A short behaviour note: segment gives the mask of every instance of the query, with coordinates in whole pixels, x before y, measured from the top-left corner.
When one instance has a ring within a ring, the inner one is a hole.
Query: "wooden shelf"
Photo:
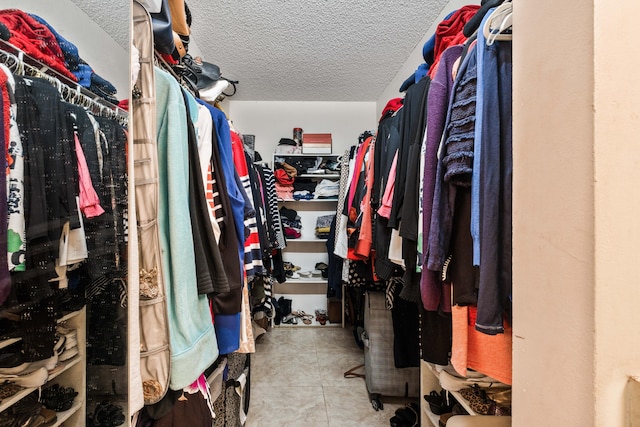
[[[25,397],[37,388],[25,388],[12,396],[4,400],[0,404],[0,412],[1,412],[12,406],[14,404]],[[49,378],[47,379],[47,383],[51,381],[77,364],[81,361],[81,357],[77,356],[68,361],[62,362],[59,369],[50,374]],[[80,405],[82,404],[80,401]]]
[[[317,238],[313,239],[301,239],[303,238],[295,239],[287,238],[287,244],[294,242],[297,243],[326,243],[328,239],[321,239]]]
[[[81,361],[80,355],[73,356],[73,358],[63,362],[60,362],[58,366],[54,369],[50,375],[49,374],[48,382],[51,381],[77,364]]]
[[[440,416],[435,414],[434,413],[430,411],[428,404],[424,405],[423,403],[422,406],[422,411],[424,416],[432,423],[434,427],[439,427]]]
[[[473,416],[477,415],[473,409],[470,406],[467,400],[457,391],[449,391],[450,394],[455,397],[455,398],[462,407],[467,411],[469,415],[473,415]]]
[[[51,427],[56,427],[62,425],[66,421],[73,415],[81,408],[83,404],[83,400],[76,399],[73,405],[69,410],[60,412],[57,413],[57,418],[56,422]]]
[[[12,396],[8,398],[3,400],[0,404],[0,412],[2,412],[10,407],[14,404],[28,395],[37,388],[25,388]]]

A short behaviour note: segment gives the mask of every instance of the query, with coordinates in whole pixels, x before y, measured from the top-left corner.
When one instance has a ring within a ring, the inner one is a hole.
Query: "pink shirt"
[[[103,208],[100,206],[98,196],[93,186],[91,178],[84,154],[78,138],[77,134],[74,134],[79,180],[79,184],[80,192],[79,196],[80,202],[80,209],[87,218],[91,218],[99,216],[105,212]]]
[[[391,208],[395,187],[395,179],[388,179],[384,194],[382,200],[381,205],[378,209],[378,214],[383,217],[389,219],[391,212]],[[396,170],[397,164],[398,151],[395,152],[394,158],[392,162],[390,170],[389,177],[395,177]]]

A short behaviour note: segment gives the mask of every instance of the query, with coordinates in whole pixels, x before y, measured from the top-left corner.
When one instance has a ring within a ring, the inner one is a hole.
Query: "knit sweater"
[[[429,112],[427,119],[425,165],[423,179],[423,235],[424,235],[422,252],[425,257],[428,252],[428,238],[430,231],[431,217],[434,200],[434,190],[436,182],[437,162],[437,150],[444,131],[450,96],[453,84],[452,70],[454,62],[459,58],[462,51],[462,45],[449,47],[442,55],[439,68],[431,84],[427,102],[427,108]],[[442,299],[442,285],[440,279],[440,273],[424,268],[422,272],[421,283],[421,294],[423,304],[426,310],[436,311]]]

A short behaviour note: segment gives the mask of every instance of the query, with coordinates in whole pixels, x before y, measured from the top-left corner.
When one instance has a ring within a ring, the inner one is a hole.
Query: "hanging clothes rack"
[[[128,123],[128,112],[100,97],[82,86],[59,73],[50,67],[40,62],[6,41],[0,39],[0,62],[8,67],[13,73],[24,76],[38,77],[46,80],[56,87],[62,98],[67,102],[82,106],[94,114],[113,119],[117,121],[125,127]]]

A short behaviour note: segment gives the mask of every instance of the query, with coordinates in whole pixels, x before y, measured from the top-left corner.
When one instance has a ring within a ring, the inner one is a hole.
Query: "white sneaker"
[[[76,329],[72,329],[59,325],[56,328],[56,332],[60,335],[65,337],[65,341],[64,346],[65,349],[71,348],[77,346],[77,333]]]

